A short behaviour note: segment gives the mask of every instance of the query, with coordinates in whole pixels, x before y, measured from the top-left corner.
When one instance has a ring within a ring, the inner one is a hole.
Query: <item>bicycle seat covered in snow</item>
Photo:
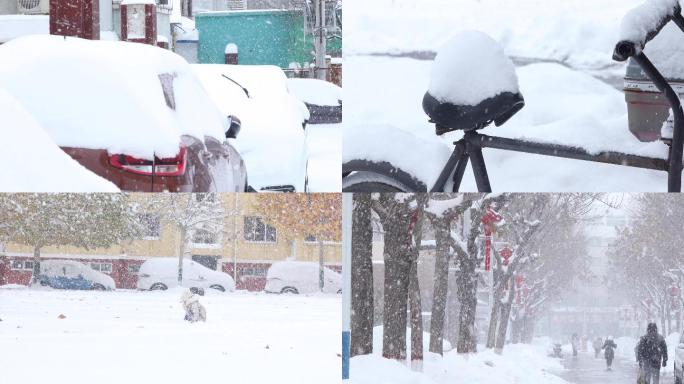
[[[470,130],[483,128],[493,121],[498,127],[504,123],[524,106],[524,99],[520,93],[505,92],[484,100],[475,106],[465,105],[456,105],[446,102],[441,102],[428,93],[426,93],[423,99],[423,108],[426,114],[430,117],[430,121],[436,124],[436,131],[438,135],[455,130]]]
[[[514,65],[497,42],[483,32],[467,31],[458,34],[446,42],[439,51],[433,63],[429,88],[423,100],[423,109],[437,127],[437,135],[454,130],[469,130],[483,128],[493,121],[497,126],[504,123],[524,106],[524,100],[518,89],[518,80]]]

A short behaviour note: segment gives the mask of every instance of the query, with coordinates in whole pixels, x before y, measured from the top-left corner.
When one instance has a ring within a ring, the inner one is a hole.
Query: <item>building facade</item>
[[[265,286],[267,270],[273,262],[289,260],[322,262],[333,270],[341,271],[341,244],[338,238],[334,241],[319,241],[312,235],[297,237],[291,234],[287,228],[278,228],[268,224],[268,220],[255,209],[256,195],[234,193],[217,195],[225,212],[223,230],[217,233],[201,229],[194,231],[186,245],[185,256],[209,268],[230,274],[235,280],[237,289],[260,291]],[[72,259],[89,265],[94,269],[109,275],[114,279],[118,288],[135,289],[138,269],[145,260],[158,257],[179,258],[181,239],[180,231],[173,223],[163,221],[159,212],[139,212],[139,218],[145,230],[140,238],[120,243],[108,248],[86,249],[71,246],[47,247],[41,249],[41,259]],[[31,279],[33,268],[33,250],[31,246],[24,244],[7,243],[0,251],[0,284],[28,284]],[[132,194],[131,203],[147,198],[147,194]]]

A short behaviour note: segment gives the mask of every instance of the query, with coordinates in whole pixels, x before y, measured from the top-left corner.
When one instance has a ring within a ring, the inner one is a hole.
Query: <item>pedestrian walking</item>
[[[617,347],[616,343],[613,341],[613,337],[612,336],[608,336],[605,341],[602,347],[605,351],[604,353],[604,357],[606,361],[607,366],[607,370],[612,370],[612,363],[614,359],[614,351]]]
[[[656,323],[649,323],[647,327],[647,334],[641,337],[637,346],[637,357],[642,374],[643,372],[644,383],[649,384],[659,384],[659,379],[660,367],[666,367],[668,358],[667,347],[664,337],[658,333]]]
[[[571,343],[573,351],[573,357],[577,357],[578,348],[579,344],[579,337],[577,333],[573,333],[571,339]]]

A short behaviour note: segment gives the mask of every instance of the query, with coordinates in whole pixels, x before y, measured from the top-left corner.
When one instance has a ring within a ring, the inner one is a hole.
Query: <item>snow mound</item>
[[[663,75],[666,79],[673,79],[684,80],[684,67],[681,62],[684,62],[684,33],[673,23],[668,23],[653,40],[648,43],[644,50],[646,55]]]
[[[110,182],[94,174],[81,165],[64,152],[53,142],[40,125],[22,105],[16,99],[0,86],[0,135],[0,141],[7,143],[0,153],[0,162],[5,165],[3,170],[0,174],[0,191],[5,192],[119,192],[118,188]]]
[[[497,42],[486,34],[478,31],[465,31],[458,34],[446,42],[438,52],[432,67],[429,89],[429,93],[441,102],[447,102],[457,105],[475,105],[486,99],[504,92],[518,93],[518,82],[514,65]]]
[[[658,25],[665,19],[673,15],[674,8],[679,4],[679,0],[646,0],[644,3],[632,9],[623,17],[620,28],[620,40],[632,41],[639,46],[643,46],[651,29]]]
[[[458,354],[455,350],[445,353],[443,357],[426,351],[422,373],[412,371],[405,365],[397,361],[381,358],[381,351],[375,350],[372,355],[357,356],[351,359],[350,373],[351,377],[350,383],[357,384],[385,383],[400,384],[438,384],[483,383],[504,384],[515,383],[524,384],[533,383],[564,384],[568,382],[546,371],[559,371],[563,369],[559,361],[546,356],[544,350],[535,345],[514,344],[506,346],[501,356],[491,350],[465,355]]]
[[[201,140],[207,135],[223,141],[227,120],[210,100],[183,58],[167,50],[145,44],[105,41],[94,41],[56,36],[42,36],[37,35],[18,38],[0,46],[0,86],[7,88],[25,107],[43,127],[56,144],[60,146],[107,150],[111,153],[123,153],[140,158],[171,157],[177,155],[182,135],[189,135]],[[166,76],[173,90],[172,97],[176,103],[167,102],[160,75]]]
[[[326,106],[338,106],[342,99],[342,88],[329,82],[316,79],[294,78],[287,79],[288,90],[296,97],[306,103],[315,105]]]

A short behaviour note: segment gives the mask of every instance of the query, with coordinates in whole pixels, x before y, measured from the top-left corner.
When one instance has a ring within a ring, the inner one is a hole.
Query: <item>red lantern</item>
[[[484,225],[485,241],[485,271],[489,271],[491,264],[490,258],[491,248],[491,242],[492,228],[495,223],[501,221],[502,217],[495,212],[488,206],[486,212],[482,219],[482,224]]]

